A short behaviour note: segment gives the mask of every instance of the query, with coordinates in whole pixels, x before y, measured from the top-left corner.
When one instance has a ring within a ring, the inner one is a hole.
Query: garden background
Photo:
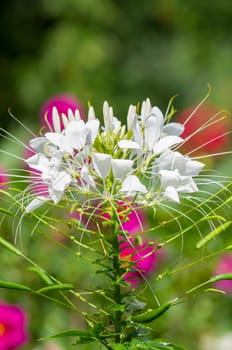
[[[62,93],[68,93],[76,96],[86,110],[89,102],[95,107],[97,114],[101,113],[103,100],[108,100],[114,108],[115,115],[125,120],[129,104],[137,104],[147,97],[164,111],[171,97],[177,95],[175,102],[176,116],[184,109],[196,106],[208,92],[207,83],[213,88],[207,103],[215,108],[232,110],[232,50],[231,33],[232,7],[230,1],[226,0],[217,1],[147,0],[143,3],[130,0],[104,0],[100,1],[86,0],[22,0],[18,1],[11,0],[0,3],[0,118],[2,127],[12,132],[18,137],[24,137],[22,131],[8,113],[9,107],[14,115],[34,131],[39,128],[39,109],[49,97]],[[156,337],[165,337],[176,343],[184,345],[190,350],[214,350],[213,345],[224,335],[232,337],[232,301],[230,293],[226,295],[207,294],[188,300],[172,310],[153,326]],[[0,290],[0,299],[21,305],[28,315],[30,340],[22,349],[53,349],[51,343],[37,343],[36,339],[65,328],[81,327],[80,320],[57,307],[38,297],[12,291]],[[91,268],[74,259],[37,233],[30,235],[31,228],[23,225],[22,238],[22,246],[25,252],[50,268],[55,275],[75,276],[77,286],[87,288]],[[168,296],[172,296],[190,288],[213,275],[219,259],[218,255],[210,260],[171,276],[167,281],[161,283],[160,290]],[[33,285],[39,282],[35,276],[27,270],[27,263],[0,247],[0,275],[2,279]],[[226,175],[231,175],[232,156],[211,159],[210,166]],[[197,238],[194,232],[186,238],[183,260],[187,261],[195,252],[194,248]],[[10,221],[5,220],[1,227],[1,235],[11,241],[14,235]],[[231,234],[229,229],[213,243],[218,250],[229,242]],[[1,155],[0,164],[5,167],[20,167],[8,157]],[[7,140],[1,139],[1,147],[15,153],[19,152]],[[167,264],[171,264],[172,257],[179,254],[180,246],[168,253]],[[55,341],[57,349],[73,349],[61,341]]]

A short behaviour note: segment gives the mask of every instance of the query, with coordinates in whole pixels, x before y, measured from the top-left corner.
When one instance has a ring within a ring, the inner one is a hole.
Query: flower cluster
[[[179,202],[179,194],[199,191],[194,180],[205,164],[188,158],[175,149],[185,141],[181,137],[185,127],[181,124],[170,121],[170,115],[164,116],[158,107],[152,107],[149,98],[142,103],[141,112],[138,113],[136,106],[131,105],[128,110],[127,121],[127,126],[122,124],[114,115],[112,107],[105,101],[103,107],[103,115],[104,125],[100,127],[100,121],[95,115],[93,107],[89,107],[87,123],[83,121],[78,110],[74,112],[70,110],[68,114],[59,115],[57,110],[54,106],[52,113],[52,132],[46,132],[44,136],[35,138],[30,141],[30,147],[36,154],[25,160],[37,180],[38,186],[46,185],[46,191],[36,196],[26,207],[26,212],[29,213],[47,201],[53,201],[56,205],[62,199],[71,195],[73,199],[83,194],[93,193],[96,197],[100,195],[107,198],[111,197],[118,201],[133,197],[136,202],[147,206],[155,204],[163,199]]]

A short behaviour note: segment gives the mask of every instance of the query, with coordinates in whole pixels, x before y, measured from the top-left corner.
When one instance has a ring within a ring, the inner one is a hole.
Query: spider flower
[[[0,301],[0,350],[12,350],[16,349],[26,342],[27,338],[28,338],[26,330],[26,317],[22,309],[15,305],[9,305]]]
[[[100,126],[100,121],[95,115],[93,107],[89,107],[88,118],[86,122],[77,117],[71,118],[62,114],[64,129],[62,129],[61,119],[57,117],[57,110],[53,110],[52,116],[54,131],[46,132],[43,136],[32,139],[29,144],[35,154],[25,160],[31,171],[35,172],[41,184],[46,184],[48,188],[48,194],[39,194],[25,207],[28,213],[49,200],[57,204],[61,199],[73,200],[77,201],[85,195],[92,196],[93,200],[100,197],[106,201],[110,199],[114,203],[132,198],[134,204],[153,206],[164,199],[179,202],[180,196],[199,191],[195,179],[203,167],[204,164],[182,154],[175,149],[185,141],[180,136],[184,129],[182,124],[169,122],[169,117],[164,117],[160,109],[152,106],[149,99],[143,102],[140,115],[134,106],[129,107],[127,118],[127,126],[122,124],[114,115],[113,108],[105,101],[103,105],[103,117],[104,125]]]
[[[70,120],[74,120],[76,118],[81,119],[85,119],[85,114],[82,106],[78,100],[74,96],[67,94],[59,94],[61,95],[56,95],[47,100],[43,105],[40,110],[40,116],[41,124],[50,129],[55,130],[54,119],[54,115],[60,122],[60,126],[63,131],[64,125],[68,115]]]

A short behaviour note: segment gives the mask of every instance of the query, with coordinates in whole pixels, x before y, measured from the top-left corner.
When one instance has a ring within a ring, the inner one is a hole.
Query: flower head
[[[16,349],[24,343],[25,343],[28,337],[26,330],[26,318],[25,314],[21,308],[15,305],[9,305],[0,301],[0,350],[12,350]]]
[[[52,113],[54,131],[45,132],[44,136],[35,138],[30,141],[30,145],[36,154],[25,161],[39,179],[39,185],[47,185],[48,193],[41,193],[27,206],[26,211],[30,212],[40,205],[45,201],[53,201],[56,205],[61,199],[70,197],[79,199],[84,193],[92,194],[92,199],[101,196],[103,200],[110,197],[115,203],[130,198],[135,202],[146,206],[153,205],[162,200],[180,201],[180,197],[189,193],[199,191],[194,179],[198,175],[204,165],[176,151],[176,147],[185,141],[179,135],[185,130],[182,124],[169,122],[169,118],[165,117],[158,107],[152,107],[149,99],[143,102],[140,114],[137,113],[135,106],[130,106],[127,119],[127,127],[120,122],[114,115],[112,108],[106,101],[103,106],[103,112],[104,126],[100,127],[100,121],[96,117],[93,107],[89,107],[88,121],[84,122],[75,111],[72,116],[62,113],[63,129],[55,109]]]

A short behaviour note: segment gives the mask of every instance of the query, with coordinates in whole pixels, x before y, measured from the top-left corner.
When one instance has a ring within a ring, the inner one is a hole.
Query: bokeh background
[[[9,0],[0,2],[0,116],[1,126],[11,131],[15,131],[15,123],[8,113],[9,107],[15,116],[35,130],[39,124],[39,111],[45,100],[57,94],[68,93],[76,96],[87,110],[88,101],[95,106],[96,112],[100,115],[103,101],[107,99],[114,108],[115,114],[122,119],[126,117],[129,104],[136,104],[147,97],[164,111],[171,96],[178,95],[175,102],[177,114],[183,109],[199,104],[208,91],[207,84],[211,84],[212,92],[208,100],[209,104],[221,109],[232,110],[232,46],[231,35],[232,7],[230,1],[226,0],[221,1],[147,0],[142,3],[130,0],[49,0]],[[172,311],[157,327],[155,331],[158,337],[166,337],[175,342],[184,345],[190,350],[214,350],[213,346],[222,338],[226,336],[226,341],[232,337],[232,300],[229,292],[227,296],[204,296],[188,301]],[[22,305],[28,314],[31,341],[21,349],[55,349],[54,345],[37,343],[35,339],[58,330],[70,327],[81,326],[75,317],[69,318],[62,310],[38,298],[7,291],[0,290],[0,298]],[[75,259],[67,256],[65,262],[61,260],[62,252],[44,239],[41,244],[41,237],[29,235],[31,228],[24,228],[23,237],[24,250],[52,268],[52,272],[77,276],[77,283],[83,281],[87,267],[84,265],[76,271]],[[168,296],[187,288],[211,275],[217,263],[216,258],[210,263],[172,278],[168,283],[161,286],[162,293],[166,291]],[[0,278],[25,283],[25,263],[0,248]],[[229,175],[232,164],[231,156],[213,164],[217,169]],[[2,232],[5,238],[14,239],[10,223],[3,223]],[[9,157],[1,155],[1,166],[12,166]],[[191,257],[191,238],[187,245],[186,255]],[[26,274],[29,283],[39,283],[30,274]],[[10,145],[2,138],[0,146],[6,149]],[[56,346],[60,349],[70,349],[60,341]],[[232,349],[231,342],[228,348],[217,345],[216,350]],[[227,232],[225,241],[229,241],[231,232]],[[223,238],[218,243],[220,248],[225,243]],[[69,266],[68,272],[64,266],[65,264]]]

